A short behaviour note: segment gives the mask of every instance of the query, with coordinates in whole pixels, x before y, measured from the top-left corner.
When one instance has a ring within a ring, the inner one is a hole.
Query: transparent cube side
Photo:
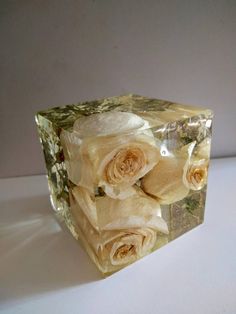
[[[55,124],[39,114],[36,114],[35,118],[38,130],[40,140],[43,151],[47,173],[48,184],[50,193],[50,198],[53,209],[58,212],[62,212],[68,208],[69,195],[68,182],[67,172],[65,166],[64,160],[64,156],[61,145],[60,138],[60,133],[61,129]]]

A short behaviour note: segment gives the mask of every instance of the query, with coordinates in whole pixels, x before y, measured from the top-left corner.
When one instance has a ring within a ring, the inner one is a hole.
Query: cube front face
[[[135,95],[127,95],[71,105],[39,112],[36,118],[46,163],[52,205],[63,219],[75,238],[79,239],[92,259],[103,274],[108,275],[124,267],[157,249],[203,222],[210,151],[212,116],[211,110],[177,104],[161,100],[147,98]]]

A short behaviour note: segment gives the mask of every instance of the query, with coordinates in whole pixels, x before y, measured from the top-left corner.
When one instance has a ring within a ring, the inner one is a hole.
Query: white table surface
[[[152,254],[106,279],[100,279],[100,275],[85,253],[69,233],[62,230],[55,218],[49,202],[46,178],[42,176],[23,177],[0,180],[0,305],[0,313],[13,313],[34,314],[41,313],[118,314],[144,314],[149,313],[180,314],[236,313],[236,158],[213,160],[211,165],[205,219],[205,223]]]

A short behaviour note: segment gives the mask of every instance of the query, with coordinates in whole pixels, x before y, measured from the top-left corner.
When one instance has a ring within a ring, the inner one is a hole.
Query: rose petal
[[[98,222],[97,211],[96,207],[95,198],[91,196],[91,195],[88,190],[82,187],[78,188],[74,188],[71,192],[74,198],[75,204],[77,203],[82,211],[83,211],[85,215],[88,219],[92,226],[96,229],[98,229]]]
[[[145,121],[134,113],[126,112],[112,111],[107,112],[99,113],[88,116],[80,118],[75,122],[73,128],[75,132],[79,134],[80,137],[104,136],[105,135],[118,134],[133,130],[138,129],[144,126]]]
[[[121,265],[130,263],[139,258],[149,253],[156,243],[156,231],[149,228],[140,228],[120,230],[103,231],[99,232],[94,229],[83,212],[78,205],[74,197],[70,192],[70,210],[76,225],[76,230],[87,249],[90,255],[101,271],[106,272],[116,271]],[[134,254],[130,254],[129,252],[120,258],[117,258],[117,251],[124,245],[130,245],[134,246]]]
[[[146,226],[151,227],[159,231],[164,233],[168,233],[168,228],[166,223],[161,217],[161,210],[158,202],[145,194],[140,190],[136,189],[136,193],[132,196],[123,200],[113,199],[107,196],[96,199],[96,203],[98,212],[99,222],[101,229],[107,230],[118,229],[131,228],[144,227]]]
[[[123,229],[127,228],[150,227],[156,230],[164,233],[168,233],[168,227],[165,221],[161,217],[161,211],[159,203],[155,200],[148,196],[140,190],[137,190],[136,194],[124,200],[113,199],[107,196],[96,198],[96,203],[98,214],[99,223],[99,227],[104,230]]]
[[[98,184],[104,191],[106,194],[108,196],[115,199],[123,200],[135,194],[136,192],[133,186],[129,185],[131,184],[124,183],[114,186],[113,186],[105,181],[104,180],[100,180]]]
[[[134,188],[135,194],[123,200],[114,199],[107,196],[92,198],[88,190],[81,187],[76,187],[71,191],[74,198],[74,203],[77,203],[88,219],[95,229],[100,230],[109,230],[133,228],[149,227],[163,233],[168,234],[168,226],[162,217],[161,219],[161,209],[159,204],[157,201],[143,193],[141,189]]]
[[[160,204],[170,204],[178,201],[186,197],[190,190],[184,185],[183,180],[183,170],[186,163],[187,162],[185,158],[169,157],[164,157],[142,180],[142,186],[145,192],[154,196],[158,198]]]
[[[76,185],[80,185],[90,190],[92,193],[94,189],[94,177],[92,171],[92,166],[90,161],[87,155],[87,148],[81,140],[75,133],[71,133],[67,131],[63,130],[60,136],[62,146],[65,157],[65,163],[68,176],[71,182],[72,182]]]

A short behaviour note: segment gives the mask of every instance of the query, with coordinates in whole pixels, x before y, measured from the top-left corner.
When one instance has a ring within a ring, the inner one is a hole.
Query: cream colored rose
[[[110,263],[115,266],[118,265],[122,265],[130,263],[138,259],[151,252],[151,251],[155,244],[156,240],[156,232],[149,228],[145,228],[141,229],[128,229],[123,231],[117,232],[117,234],[110,239],[109,239],[104,243],[100,246],[99,251],[103,259],[109,259]]]
[[[108,196],[103,196],[95,197],[90,194],[88,190],[82,187],[74,187],[71,193],[75,203],[83,212],[93,227],[97,230],[116,230],[148,227],[163,233],[168,234],[168,227],[165,221],[161,216],[161,209],[158,202],[144,193],[141,189],[135,187],[135,194],[123,200],[115,199]]]
[[[98,186],[102,187],[107,195],[114,198],[123,199],[135,193],[133,186],[136,182],[152,169],[158,162],[159,158],[159,151],[153,144],[153,139],[143,134],[144,135],[137,135],[124,137],[125,143],[119,145],[118,142],[121,140],[118,138],[105,140],[110,149],[109,152],[104,150],[103,144],[96,141],[93,152],[89,151],[89,155],[94,167],[94,172],[96,175],[96,181]],[[88,146],[91,148],[92,144]]]
[[[207,182],[210,153],[211,138],[206,138],[200,143],[199,143],[195,150],[193,155],[189,161],[185,166],[184,171],[183,181],[186,187],[192,190],[199,190],[203,188]]]
[[[166,157],[162,157],[158,164],[148,173],[143,177],[141,185],[144,191],[149,194],[156,197],[161,204],[170,204],[178,201],[186,197],[189,192],[189,188],[185,185],[183,181],[184,171],[185,167],[189,164],[190,157],[196,142],[190,144],[185,146],[179,152],[174,155],[170,155]]]
[[[127,228],[115,230],[101,230],[99,231],[94,228],[89,221],[85,212],[81,207],[81,202],[78,203],[78,198],[77,191],[75,192],[76,187],[70,194],[70,210],[76,224],[77,231],[80,237],[87,249],[90,255],[99,268],[104,272],[109,272],[117,270],[123,265],[128,264],[151,252],[156,242],[157,234],[157,229],[148,227]],[[109,216],[111,220],[111,211],[117,211],[120,209],[113,207],[108,216]],[[121,224],[120,227],[129,226],[129,224]],[[114,221],[117,221],[117,213],[115,213]],[[125,213],[123,209],[123,218]],[[116,202],[120,200],[112,200]],[[137,225],[136,221],[134,225]],[[168,231],[168,229],[164,231]]]
[[[130,181],[131,178],[136,177],[139,172],[145,167],[146,163],[146,158],[145,153],[141,147],[135,145],[131,145],[119,149],[119,151],[115,153],[112,159],[106,164],[105,171],[105,177],[107,181],[111,184],[118,184],[124,181]]]
[[[166,157],[162,157],[158,164],[142,179],[142,187],[146,193],[154,196],[159,200],[160,204],[170,204],[179,201],[187,196],[190,190],[199,190],[203,188],[207,181],[210,150],[210,139],[207,138],[197,146],[195,141],[185,146],[178,152],[174,155],[171,155]]]
[[[159,150],[157,149],[155,140],[150,130],[142,129],[146,127],[146,122],[134,114],[118,112],[111,112],[102,114],[89,116],[89,124],[84,116],[80,126],[80,120],[76,121],[73,133],[64,132],[61,137],[63,149],[67,150],[66,157],[66,163],[69,178],[74,184],[85,187],[92,192],[96,186],[102,187],[107,195],[114,198],[124,199],[135,193],[133,185],[156,165],[159,159]],[[120,128],[123,133],[129,131],[129,133],[120,135],[113,135],[114,132],[118,132]],[[82,139],[79,145],[78,141],[74,140],[80,135]],[[84,137],[86,134],[86,129],[92,137]],[[96,131],[98,136],[95,138]],[[88,128],[91,124],[91,130]],[[105,134],[107,136],[99,136]]]
[[[156,197],[161,204],[170,204],[178,201],[186,197],[190,190],[184,185],[183,180],[183,168],[187,160],[174,157],[164,157],[142,180],[142,187],[145,192]]]
[[[204,160],[197,160],[190,162],[190,163],[186,168],[184,175],[184,182],[185,186],[190,188],[192,190],[198,190],[202,189],[205,185],[207,181],[208,171],[208,167],[209,163],[208,160],[202,159]]]

